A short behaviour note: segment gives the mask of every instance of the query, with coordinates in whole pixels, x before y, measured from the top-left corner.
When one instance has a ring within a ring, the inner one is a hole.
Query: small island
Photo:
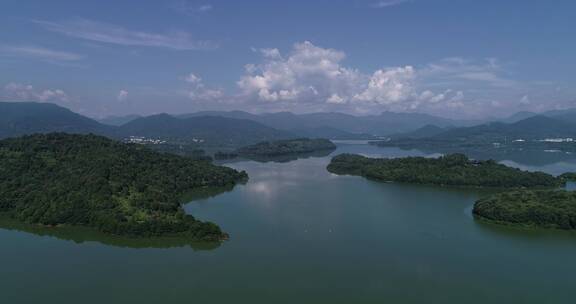
[[[516,226],[547,228],[570,230],[576,229],[576,192],[561,190],[542,190],[538,191],[530,190],[518,190],[516,191],[502,193],[478,200],[474,205],[473,212],[476,218],[500,224],[504,224]]]
[[[219,241],[227,237],[216,224],[199,221],[184,212],[181,199],[194,190],[210,187],[228,187],[247,178],[247,174],[229,168],[217,166],[205,161],[156,152],[140,145],[122,143],[95,135],[73,135],[62,133],[53,133],[0,140],[0,213],[18,221],[50,227],[63,225],[91,227],[106,233],[134,237],[176,236],[201,241]]]
[[[271,141],[267,141],[239,148],[235,151],[239,156],[250,157],[255,156],[266,157],[281,156],[293,154],[298,154],[311,153],[321,151],[331,151],[336,149],[336,145],[327,139],[322,139],[298,138],[300,139],[295,139]]]
[[[492,160],[481,161],[468,159],[464,154],[451,154],[437,158],[411,157],[388,159],[368,158],[360,155],[348,154],[342,154],[333,158],[327,168],[329,172],[342,175],[356,175],[383,182],[395,182],[437,185],[485,187],[514,188],[550,188],[559,187],[565,184],[565,178],[556,177],[542,172],[529,172],[499,164]]]

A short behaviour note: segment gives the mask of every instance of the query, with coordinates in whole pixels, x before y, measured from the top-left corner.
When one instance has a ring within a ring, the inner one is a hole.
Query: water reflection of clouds
[[[265,164],[253,162],[248,162],[238,165],[237,168],[239,169],[248,171],[251,180],[260,181],[258,180],[281,179],[286,180],[291,179],[295,180],[324,178],[327,174],[325,167],[328,165],[329,159],[324,158],[322,159],[318,158],[316,159],[307,159],[286,163],[267,163]]]
[[[269,182],[259,181],[261,182],[255,182],[247,185],[246,190],[247,191],[255,195],[263,197],[268,198],[272,197],[275,192],[273,183]]]
[[[245,188],[248,194],[254,197],[259,199],[259,201],[271,201],[280,195],[284,192],[289,191],[287,188],[292,187],[297,187],[299,183],[288,181],[257,181],[247,184]]]

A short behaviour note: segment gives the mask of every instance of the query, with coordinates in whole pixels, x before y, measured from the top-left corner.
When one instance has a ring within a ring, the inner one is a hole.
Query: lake
[[[495,190],[449,188],[373,182],[363,178],[330,174],[325,168],[333,155],[346,152],[363,154],[369,156],[398,157],[424,154],[420,152],[370,146],[353,142],[341,142],[331,155],[283,162],[266,162],[242,161],[226,165],[249,172],[250,181],[215,196],[207,195],[186,205],[186,210],[198,218],[218,223],[232,237],[220,246],[207,245],[189,246],[173,243],[146,246],[147,242],[135,241],[125,243],[113,237],[99,238],[83,231],[45,232],[7,224],[0,231],[0,296],[3,303],[386,303],[569,303],[575,298],[574,275],[576,271],[576,233],[540,230],[523,230],[480,223],[473,219],[471,211],[474,200]],[[555,158],[547,154],[547,162],[537,155],[524,155],[501,160],[507,164],[530,170],[542,170],[555,174],[576,170],[576,156]]]

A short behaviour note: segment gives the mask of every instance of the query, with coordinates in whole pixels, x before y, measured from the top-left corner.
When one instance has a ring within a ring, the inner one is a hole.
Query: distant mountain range
[[[425,126],[417,129],[411,132],[401,133],[391,135],[389,138],[394,139],[400,139],[404,138],[417,139],[430,137],[438,135],[443,133],[450,129],[451,128],[444,128],[433,125],[427,125]]]
[[[97,121],[56,105],[47,103],[19,102],[0,102],[0,138],[11,137],[34,133],[62,132],[83,134],[92,133],[120,139],[135,136],[164,139],[179,143],[200,140],[207,144],[237,146],[256,143],[261,141],[305,137],[318,137],[334,139],[375,139],[375,136],[389,136],[393,142],[425,141],[432,142],[479,144],[505,140],[524,139],[538,139],[550,137],[576,137],[576,109],[551,111],[540,114],[521,112],[503,120],[483,124],[473,121],[452,120],[425,114],[385,112],[379,115],[365,116],[356,116],[340,113],[324,113],[296,114],[288,112],[257,114],[239,111],[210,111],[179,115],[160,114],[144,117],[134,115],[123,117],[114,117]]]
[[[360,134],[376,136],[386,136],[412,132],[423,127],[429,128],[431,126],[442,128],[469,127],[493,122],[508,123],[513,123],[536,116],[544,116],[570,122],[576,121],[576,108],[561,110],[553,110],[540,113],[525,111],[518,112],[508,117],[498,119],[478,120],[455,120],[419,113],[404,113],[384,112],[379,115],[359,116],[333,112],[325,113],[296,114],[289,112],[254,114],[242,111],[205,111],[186,114],[174,115],[180,118],[186,118],[204,116],[213,116],[251,120],[281,130],[309,133],[314,129],[333,132],[346,132],[341,135],[353,136]],[[142,116],[136,115],[128,115],[126,116],[111,116],[99,120],[101,123],[118,126]]]
[[[377,136],[381,136],[388,135],[400,132],[408,132],[427,125],[433,125],[441,127],[457,126],[470,126],[479,123],[478,121],[453,120],[420,113],[404,113],[384,112],[378,115],[362,116],[355,116],[347,114],[330,112],[326,113],[295,114],[289,112],[267,113],[258,115],[240,111],[207,111],[181,115],[178,117],[191,117],[204,116],[208,115],[252,120],[277,129],[302,134],[310,134],[314,130],[337,132],[345,132],[349,136],[354,136],[366,137],[366,135]]]
[[[275,129],[250,120],[208,116],[186,118],[178,118],[165,114],[137,118],[119,126],[107,125],[73,112],[67,109],[53,104],[45,103],[21,102],[0,102],[0,138],[15,137],[28,134],[39,133],[62,132],[80,134],[92,133],[118,139],[136,136],[169,140],[180,144],[193,143],[201,143],[236,146],[256,143],[261,141],[291,138],[296,136],[288,132]]]
[[[494,122],[468,127],[446,129],[430,126],[411,132],[393,135],[385,141],[377,142],[376,145],[387,146],[392,146],[411,149],[420,149],[441,152],[498,148],[513,149],[531,149],[544,150],[549,149],[569,151],[576,151],[576,143],[565,140],[569,138],[576,139],[576,120],[568,119],[573,113],[560,113],[556,112],[553,117],[541,115],[532,116],[512,123]],[[517,116],[524,116],[524,113]]]
[[[529,118],[537,116],[544,116],[564,121],[569,123],[576,122],[576,108],[571,109],[557,110],[552,110],[541,113],[537,113],[525,111],[518,112],[513,115],[499,121],[507,123],[512,123],[520,121]]]
[[[110,116],[96,120],[99,122],[103,124],[114,126],[120,126],[125,124],[129,122],[142,117],[143,116],[132,114],[134,115],[118,116]]]
[[[247,144],[259,141],[303,137],[342,139],[374,139],[378,136],[400,132],[408,132],[427,125],[434,125],[442,127],[469,125],[473,122],[457,121],[424,114],[385,112],[379,115],[367,116],[356,116],[340,113],[327,113],[295,114],[288,112],[270,113],[258,115],[240,111],[208,111],[174,116],[166,114],[162,114],[143,117],[136,115],[108,117],[98,121],[80,115],[60,106],[44,103],[6,102],[0,104],[0,138],[33,133],[44,133],[58,131],[73,133],[92,133],[117,138],[133,136],[160,138],[183,141],[195,139],[200,139],[218,144]]]
[[[341,113],[324,113],[296,114],[289,112],[254,114],[242,111],[203,111],[193,113],[174,115],[174,117],[185,119],[200,117],[219,117],[235,119],[248,120],[279,130],[288,132],[299,137],[318,137],[336,139],[374,139],[378,136],[383,136],[401,132],[409,132],[428,125],[432,125],[440,127],[449,127],[470,126],[480,123],[476,121],[454,120],[420,113],[404,113],[384,112],[379,115],[363,116],[357,116]],[[113,116],[98,120],[102,123],[114,126],[119,126],[144,117],[136,115]]]
[[[112,131],[113,127],[101,124],[94,120],[71,111],[67,109],[54,104],[44,103],[22,102],[0,102],[0,138],[12,137],[35,133],[61,132],[85,134],[87,133],[102,134],[108,134]]]
[[[553,137],[576,137],[576,124],[567,122],[563,120],[546,116],[539,115],[534,116],[512,123],[504,123],[496,122],[465,128],[457,128],[445,131],[432,137],[433,138],[444,140],[472,140],[483,139],[492,140],[506,138],[510,140],[519,139],[541,139]]]

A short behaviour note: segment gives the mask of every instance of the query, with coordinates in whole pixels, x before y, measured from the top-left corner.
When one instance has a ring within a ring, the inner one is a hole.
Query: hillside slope
[[[59,106],[48,103],[22,102],[0,102],[0,138],[14,137],[29,134],[38,133],[61,132],[85,134],[89,133],[100,134],[109,134],[113,128]]]
[[[233,185],[238,181],[247,178],[246,174],[229,168],[216,166],[207,162],[155,152],[141,146],[124,144],[97,135],[73,135],[61,133],[50,133],[0,140],[0,210],[20,221],[45,225],[78,225],[92,227],[107,233],[132,236],[153,236],[178,235],[197,240],[219,240],[226,237],[215,224],[201,222],[184,213],[180,201],[181,196],[194,190],[209,186],[219,187]]]

